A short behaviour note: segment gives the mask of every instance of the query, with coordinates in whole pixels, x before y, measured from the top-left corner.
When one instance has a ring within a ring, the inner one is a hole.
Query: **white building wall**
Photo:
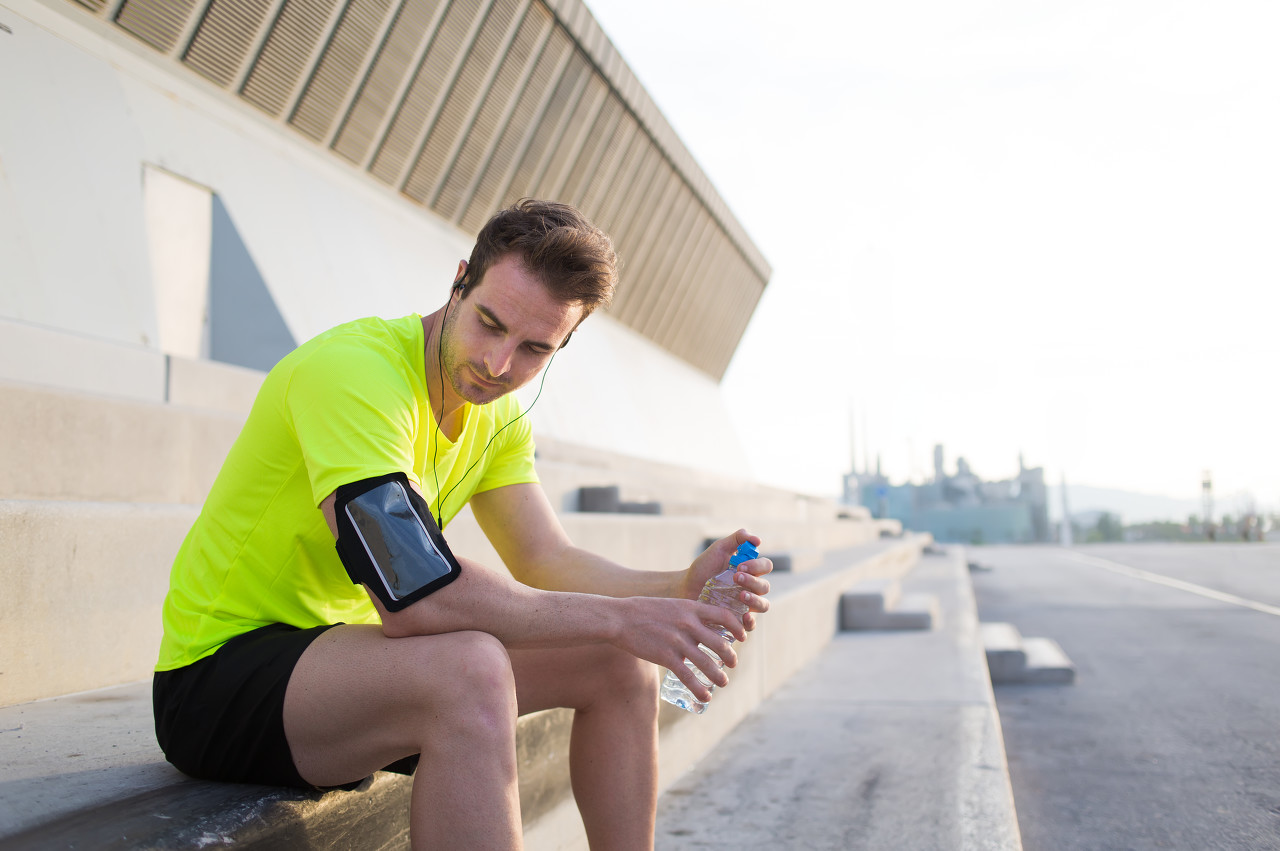
[[[153,245],[161,231],[147,223],[164,217],[163,198],[145,193],[147,167],[156,167],[221,197],[292,334],[299,342],[351,317],[431,311],[444,302],[458,261],[469,255],[471,239],[456,228],[361,177],[359,172],[280,132],[278,126],[191,75],[173,75],[147,60],[149,50],[98,21],[63,15],[57,1],[3,0],[0,20],[0,80],[6,80],[0,117],[0,359],[0,378],[158,400],[167,394],[162,328],[190,327],[199,317],[173,315],[171,293],[156,292],[183,263],[172,248]],[[537,432],[555,439],[740,476],[745,475],[743,455],[716,382],[605,315],[591,318],[553,365],[546,391],[532,415]],[[189,195],[174,207],[174,217],[192,217]],[[171,354],[190,355],[189,337]],[[186,251],[209,250],[195,239]]]

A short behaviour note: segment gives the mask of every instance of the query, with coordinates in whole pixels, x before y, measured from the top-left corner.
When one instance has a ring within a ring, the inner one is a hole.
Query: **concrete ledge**
[[[150,680],[0,709],[0,797],[7,805],[0,813],[0,845],[6,848],[84,847],[89,848],[187,847],[264,842],[277,847],[391,847],[406,845],[411,778],[380,772],[356,790],[315,793],[259,785],[215,783],[188,778],[166,763],[153,736]],[[531,823],[553,809],[569,789],[566,756],[573,712],[552,710],[521,717],[517,733],[521,809]]]

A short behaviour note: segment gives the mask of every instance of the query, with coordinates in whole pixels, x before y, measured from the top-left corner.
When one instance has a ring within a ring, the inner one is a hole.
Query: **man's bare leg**
[[[357,780],[410,754],[422,754],[414,778],[410,823],[413,848],[515,849],[522,844],[515,757],[516,700],[510,660],[501,644],[491,636],[479,632],[387,639],[379,627],[347,625],[326,630],[303,654],[290,679],[284,706],[284,727],[299,773],[310,783],[327,787]]]
[[[628,851],[653,848],[657,794],[657,735],[659,672],[655,666],[606,645],[565,649],[509,651],[517,687],[520,714],[558,706],[576,709],[571,742],[570,766],[573,790],[592,851]]]

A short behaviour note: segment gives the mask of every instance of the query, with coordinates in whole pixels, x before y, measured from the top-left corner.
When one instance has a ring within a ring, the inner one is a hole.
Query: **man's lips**
[[[473,366],[468,365],[469,372],[471,372],[476,383],[488,388],[499,389],[505,386],[503,383],[490,380],[485,378],[482,373]]]

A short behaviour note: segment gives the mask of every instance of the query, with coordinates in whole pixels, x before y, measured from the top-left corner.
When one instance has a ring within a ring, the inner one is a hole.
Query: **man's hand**
[[[707,580],[729,567],[729,558],[741,543],[748,542],[758,547],[762,539],[742,529],[714,543],[697,558],[686,571],[680,585],[679,596],[697,600]],[[769,601],[764,597],[770,592],[770,583],[764,577],[774,569],[771,560],[762,557],[738,564],[734,582],[744,589],[739,595],[739,599],[748,606],[748,612],[741,617],[744,628],[749,631],[755,628],[755,614],[769,611]]]
[[[711,691],[699,681],[683,660],[689,659],[709,681],[719,687],[725,687],[730,680],[717,661],[699,648],[700,643],[713,651],[727,667],[736,667],[737,656],[731,644],[708,624],[723,626],[738,642],[746,639],[746,631],[736,614],[719,606],[674,598],[634,597],[617,600],[628,611],[621,632],[612,638],[611,643],[630,654],[671,670],[699,700],[706,702],[711,699]]]

